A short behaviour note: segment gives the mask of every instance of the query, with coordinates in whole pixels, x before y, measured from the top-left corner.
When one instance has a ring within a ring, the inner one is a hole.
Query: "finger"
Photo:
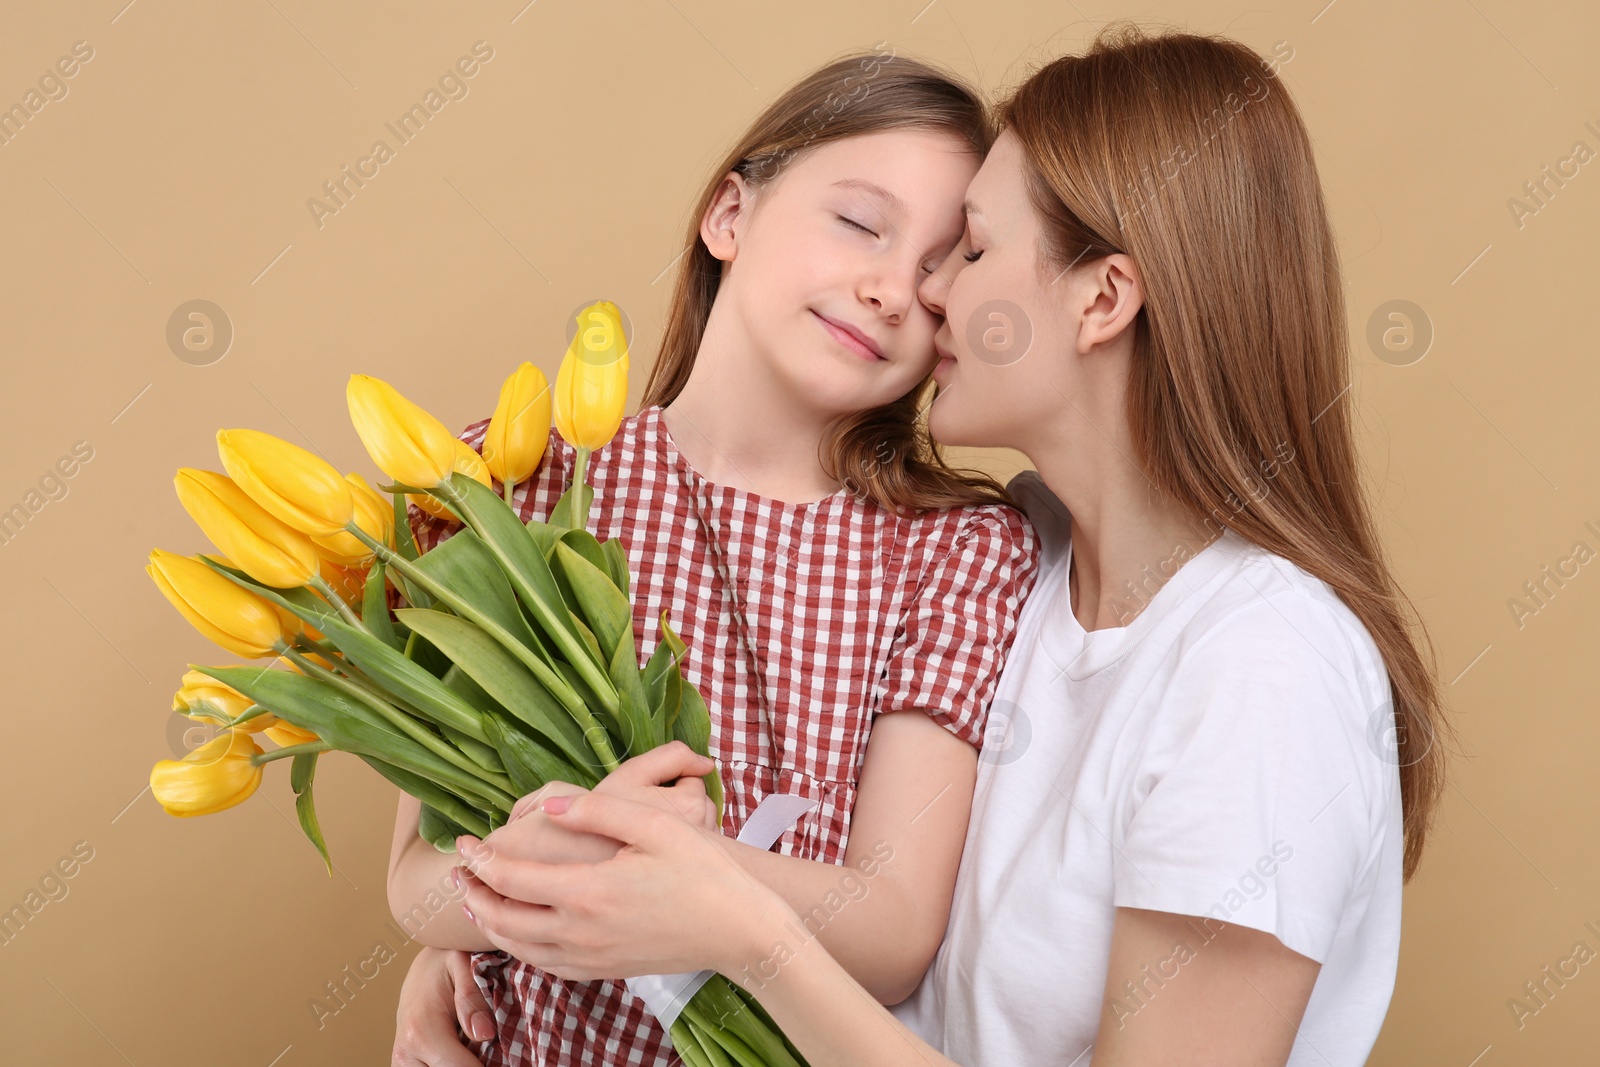
[[[493,1013],[477,982],[471,964],[471,955],[463,951],[450,950],[447,959],[447,969],[451,977],[456,1013],[462,1032],[475,1040],[483,1041],[495,1037],[495,1026]]]
[[[611,837],[627,846],[642,848],[664,841],[686,826],[683,821],[652,805],[596,791],[580,797],[546,799],[543,809],[561,827]]]
[[[711,773],[715,763],[708,757],[701,756],[681,740],[675,740],[625,761],[603,781],[626,785],[651,786],[664,784],[684,776],[699,776]]]
[[[560,921],[552,907],[507,898],[469,874],[463,874],[462,885],[465,890],[463,904],[475,925],[493,940],[526,943],[533,947],[555,941],[554,932]]]
[[[554,795],[575,795],[587,791],[584,787],[559,780],[553,780],[519,799],[514,805],[508,816],[507,822],[514,821],[530,812],[538,809],[544,798]]]
[[[583,863],[550,864],[526,859],[510,861],[495,856],[487,862],[470,867],[458,867],[460,885],[468,890],[477,885],[485,886],[499,896],[527,906],[550,908],[563,906],[586,893],[591,883],[589,873],[595,864]],[[475,915],[477,909],[469,904]]]
[[[703,778],[689,778],[682,779],[667,792],[668,800],[684,819],[699,824],[704,822],[704,814],[710,801]]]

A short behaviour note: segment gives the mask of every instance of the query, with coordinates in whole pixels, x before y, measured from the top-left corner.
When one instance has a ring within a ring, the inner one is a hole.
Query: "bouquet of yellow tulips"
[[[161,760],[150,773],[153,795],[170,814],[189,817],[226,810],[253,795],[269,762],[288,758],[300,827],[333,871],[311,798],[316,760],[329,749],[353,753],[421,803],[420,834],[443,852],[463,833],[483,838],[506,821],[517,799],[554,779],[591,787],[623,760],[675,739],[708,756],[710,717],[703,696],[680,673],[685,648],[662,613],[660,643],[644,668],[637,660],[626,553],[616,540],[598,541],[585,527],[594,492],[584,481],[588,456],[616,435],[626,402],[628,359],[618,308],[605,300],[584,309],[552,390],[538,369],[525,362],[504,384],[480,454],[382,380],[354,374],[346,390],[351,420],[370,457],[392,483],[376,488],[292,444],[255,430],[222,430],[217,436],[223,472],[182,469],[175,480],[179,500],[220,553],[187,557],[155,549],[146,568],[166,598],[204,635],[234,654],[286,665],[189,667],[173,709],[225,731],[178,760]],[[669,1028],[676,1048],[690,1065],[797,1065],[804,1062],[759,1005],[735,984],[718,975],[697,992]],[[559,434],[576,449],[575,477],[547,520],[523,523],[508,504],[515,486],[539,468],[553,418]],[[420,554],[406,518],[410,501],[434,515],[457,516],[465,528]],[[705,778],[720,821],[724,803],[720,777],[715,770]],[[265,752],[256,740],[263,733],[280,747]]]

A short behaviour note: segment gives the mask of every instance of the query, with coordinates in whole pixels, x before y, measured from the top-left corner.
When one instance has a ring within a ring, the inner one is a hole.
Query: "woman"
[[[812,1064],[1362,1064],[1373,1046],[1392,992],[1399,945],[1401,884],[1416,871],[1443,781],[1446,721],[1418,631],[1386,565],[1361,493],[1348,399],[1347,333],[1336,253],[1305,127],[1269,63],[1234,41],[1186,35],[1105,35],[1085,54],[1050,62],[1002,105],[1003,132],[968,191],[968,228],[949,265],[922,287],[923,302],[946,316],[930,430],[941,442],[1019,448],[1036,466],[1011,482],[1043,538],[1042,566],[994,701],[1013,723],[1006,742],[988,734],[946,939],[918,989],[891,1014],[849,979],[787,902],[728,871],[721,837],[634,798],[603,792],[541,799],[552,825],[625,843],[610,861],[566,866],[494,860],[461,878],[478,927],[553,971],[576,978],[714,968],[746,984]],[[660,756],[653,781],[704,772],[704,762],[678,749],[677,765]],[[1030,337],[999,354],[984,345],[994,330]]]

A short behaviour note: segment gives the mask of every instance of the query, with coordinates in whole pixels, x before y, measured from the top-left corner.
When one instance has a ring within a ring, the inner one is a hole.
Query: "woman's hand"
[[[551,796],[576,796],[589,792],[583,787],[563,781],[553,781],[516,801],[506,823],[482,840],[468,834],[456,839],[458,853],[471,862],[480,862],[485,848],[512,858],[551,863],[591,863],[609,859],[622,847],[611,839],[574,831],[554,824],[539,808]],[[703,778],[682,769],[712,765],[709,759],[697,756],[686,744],[676,740],[624,762],[596,786],[597,791],[650,804],[711,830],[718,829],[716,807],[708,796]]]
[[[484,860],[475,860],[475,871],[457,868],[467,913],[493,944],[522,960],[565,979],[578,981],[745,966],[755,955],[756,918],[790,910],[775,893],[749,876],[726,850],[728,842],[710,823],[708,803],[680,804],[691,797],[640,783],[631,776],[585,795],[545,798],[540,815],[561,829],[600,835],[620,843],[614,856],[602,862],[559,865],[509,857],[499,846]],[[709,773],[713,762],[678,743],[630,759],[635,774],[661,781]],[[487,847],[507,826],[483,840]]]
[[[464,1047],[456,1026],[459,1020],[461,1031],[481,1041],[494,1037],[493,1016],[471,973],[470,953],[424,947],[414,960],[402,986],[396,1016],[396,1034],[391,1061],[394,1067],[479,1067],[479,1059]]]

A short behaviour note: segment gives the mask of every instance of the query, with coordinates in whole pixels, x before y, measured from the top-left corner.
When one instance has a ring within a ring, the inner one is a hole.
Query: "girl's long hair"
[[[689,379],[718,288],[722,266],[699,237],[699,224],[727,173],[736,171],[758,190],[812,148],[859,134],[908,129],[945,131],[965,142],[978,157],[986,155],[994,137],[993,120],[985,103],[957,77],[922,61],[889,53],[862,51],[845,54],[814,71],[775,100],[738,139],[712,174],[690,215],[683,259],[668,310],[662,342],[640,406],[669,405]],[[831,477],[888,509],[917,511],[986,503],[1014,503],[1004,488],[984,473],[952,469],[920,425],[923,397],[932,387],[931,374],[905,395],[886,406],[840,415],[826,428],[818,456]]]
[[[999,107],[999,128],[1013,132],[1025,152],[1028,195],[1042,221],[1041,268],[1051,278],[1075,264],[1120,251],[1134,260],[1145,296],[1137,321],[1127,410],[1140,461],[1149,479],[1204,521],[1214,520],[1327,583],[1363,624],[1382,654],[1390,680],[1393,723],[1373,708],[1374,757],[1398,760],[1404,818],[1404,880],[1415,873],[1445,781],[1447,724],[1427,633],[1389,569],[1361,483],[1352,423],[1347,325],[1338,256],[1305,126],[1272,62],[1234,40],[1183,33],[1147,34],[1121,23],[1102,32],[1085,54],[1055,59],[1037,71]]]

